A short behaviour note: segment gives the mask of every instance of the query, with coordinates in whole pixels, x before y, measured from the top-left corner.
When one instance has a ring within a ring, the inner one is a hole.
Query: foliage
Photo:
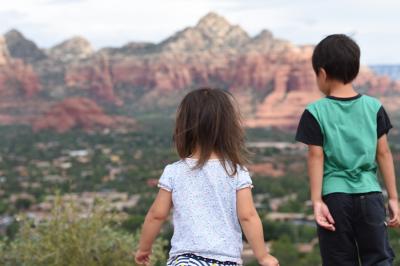
[[[88,266],[123,266],[134,265],[133,254],[137,245],[138,238],[138,234],[133,235],[117,229],[111,226],[111,221],[116,217],[105,211],[106,208],[101,204],[97,205],[82,218],[76,206],[66,204],[57,199],[51,217],[48,221],[34,225],[29,219],[24,219],[20,229],[14,240],[9,243],[0,242],[0,265],[11,266],[79,266],[83,265]],[[152,265],[162,265],[166,260],[164,251],[165,241],[157,240],[154,246],[152,261]]]
[[[138,230],[141,227],[145,220],[143,215],[132,215],[121,224],[122,228],[123,228],[129,232],[134,232]]]
[[[393,247],[394,252],[396,255],[393,265],[396,266],[400,266],[400,259],[399,255],[400,247],[400,229],[395,229],[391,228],[390,230],[389,228],[390,242],[392,249]]]
[[[26,220],[12,223],[6,230],[7,237],[0,244],[0,265],[44,266],[61,265],[133,265],[133,259],[131,254],[137,242],[136,232],[153,200],[157,189],[148,184],[148,180],[158,178],[166,164],[178,159],[172,148],[171,134],[173,124],[172,119],[143,112],[136,119],[140,127],[137,131],[131,132],[104,131],[87,133],[79,130],[74,130],[61,134],[50,132],[34,133],[28,126],[0,126],[1,139],[0,146],[0,186],[3,193],[0,198],[0,215],[6,217],[25,210],[35,203],[40,203],[48,195],[52,195],[59,190],[63,193],[90,191],[102,191],[113,190],[126,192],[141,196],[138,205],[126,211],[129,217],[119,225],[110,222],[101,208],[93,211],[88,218],[79,219],[72,214],[78,215],[74,208],[62,205],[53,212],[54,219],[46,223],[35,225]],[[292,163],[305,164],[305,153],[299,153],[273,148],[260,149],[252,148],[254,155],[251,159],[257,163],[269,161],[282,165],[285,170],[284,176],[277,178],[253,174],[254,194],[264,194],[262,212],[269,211],[270,198],[279,198],[294,194],[296,198],[283,203],[277,211],[309,213],[313,210],[306,205],[309,195],[308,177],[305,171],[290,172]],[[308,243],[316,237],[315,228],[309,225],[290,222],[274,222],[263,220],[265,239],[273,242],[273,251],[284,259],[281,265],[312,266],[321,264],[317,246],[311,253],[304,254],[297,251],[297,243]],[[293,142],[293,132],[280,131],[268,128],[247,129],[248,141]],[[400,163],[399,136],[392,133],[389,137],[395,160],[396,173],[400,173]],[[390,230],[391,244],[396,254],[400,251],[400,230]],[[168,247],[160,240],[157,245],[155,258],[160,263],[164,262]],[[74,150],[88,150],[89,161],[83,163],[68,153]],[[12,204],[9,200],[11,195],[24,192],[34,196],[34,202],[22,199]],[[162,239],[171,239],[172,229],[170,224],[162,229],[161,235]],[[66,178],[61,183],[49,181],[48,176],[58,176]],[[72,165],[67,169],[61,168],[56,161],[65,161]],[[110,175],[111,169],[116,173],[114,179],[103,178]],[[112,155],[119,156],[119,161],[112,161]],[[400,266],[399,255],[393,265]],[[39,165],[47,161],[48,166]],[[400,121],[399,116],[392,121]],[[56,265],[56,258],[61,263]],[[296,259],[290,262],[289,257]],[[396,183],[400,190],[400,182]]]
[[[316,246],[310,253],[303,254],[298,251],[296,245],[292,242],[288,236],[284,235],[277,240],[273,242],[272,251],[273,255],[280,259],[280,265],[291,266],[317,266],[321,265],[321,261],[318,249]]]
[[[311,226],[306,224],[294,224],[290,222],[276,222],[267,220],[263,220],[262,223],[263,224],[264,236],[266,241],[277,240],[284,236],[293,242],[298,243],[307,243],[316,238],[316,230],[315,226]]]

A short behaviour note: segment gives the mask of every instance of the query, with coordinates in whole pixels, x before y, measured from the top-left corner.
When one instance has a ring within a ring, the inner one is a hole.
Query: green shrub
[[[315,246],[313,250],[309,253],[304,254],[299,252],[295,243],[286,235],[282,235],[278,240],[273,241],[272,246],[272,254],[278,258],[280,262],[280,265],[291,266],[318,266],[322,265],[318,246]]]
[[[122,222],[121,227],[122,225],[122,228],[129,232],[133,232],[137,231],[141,227],[144,222],[145,218],[145,216],[141,215],[133,215],[129,217],[129,218]]]
[[[32,222],[25,218],[21,223],[21,226],[14,240],[7,244],[6,241],[0,242],[0,265],[11,266],[92,266],[120,266],[135,265],[133,254],[136,249],[138,238],[138,234],[133,235],[117,229],[111,225],[111,221],[115,218],[107,211],[103,204],[96,205],[83,219],[75,206],[63,203],[58,198],[55,203],[51,218],[47,222],[34,226]],[[152,265],[158,265],[165,264],[166,259],[164,249],[165,244],[163,240],[157,240],[154,246],[154,250],[152,258]]]

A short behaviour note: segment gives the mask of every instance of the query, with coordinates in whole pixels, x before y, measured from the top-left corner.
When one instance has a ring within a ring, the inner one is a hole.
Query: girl
[[[265,246],[261,221],[254,206],[251,192],[252,182],[248,172],[244,165],[247,161],[243,130],[237,105],[232,95],[225,91],[218,89],[203,88],[191,92],[185,96],[178,109],[174,134],[175,146],[181,160],[166,166],[159,180],[159,192],[145,219],[139,244],[135,259],[137,264],[148,264],[152,249],[152,245],[163,223],[167,220],[171,208],[173,208],[173,219],[174,231],[167,266],[196,265],[241,265],[242,239],[241,227],[260,265],[271,266],[279,265],[278,260],[269,254]]]

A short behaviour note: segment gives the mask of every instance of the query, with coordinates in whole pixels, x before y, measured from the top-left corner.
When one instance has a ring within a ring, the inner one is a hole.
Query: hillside
[[[133,118],[139,113],[171,113],[184,92],[190,89],[201,86],[214,86],[232,91],[237,96],[249,127],[276,127],[293,129],[305,105],[321,96],[316,87],[314,75],[310,62],[313,46],[296,46],[289,41],[276,38],[270,31],[264,30],[255,36],[251,36],[238,25],[233,25],[224,18],[215,13],[210,13],[199,20],[197,24],[179,31],[159,43],[141,43],[131,42],[121,47],[106,47],[96,51],[85,37],[75,36],[49,49],[41,49],[31,40],[26,39],[23,34],[13,29],[0,40],[0,124],[41,124],[40,120],[48,118],[50,110],[57,110],[56,106],[69,98],[80,99],[75,102],[90,100],[104,110],[111,118],[116,114]],[[386,76],[380,76],[367,67],[363,67],[355,84],[361,92],[380,97],[391,112],[398,112],[400,104],[400,81],[395,81]],[[91,121],[85,121],[75,126],[97,124]],[[58,132],[63,126],[52,125]],[[81,119],[91,119],[90,115]],[[53,119],[62,123],[62,119]],[[101,125],[108,127],[109,123]]]

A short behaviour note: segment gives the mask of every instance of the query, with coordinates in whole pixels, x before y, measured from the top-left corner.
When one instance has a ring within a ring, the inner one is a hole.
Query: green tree
[[[25,210],[29,209],[32,204],[32,201],[30,199],[24,198],[20,198],[18,199],[17,199],[15,203],[15,207],[19,210]]]

